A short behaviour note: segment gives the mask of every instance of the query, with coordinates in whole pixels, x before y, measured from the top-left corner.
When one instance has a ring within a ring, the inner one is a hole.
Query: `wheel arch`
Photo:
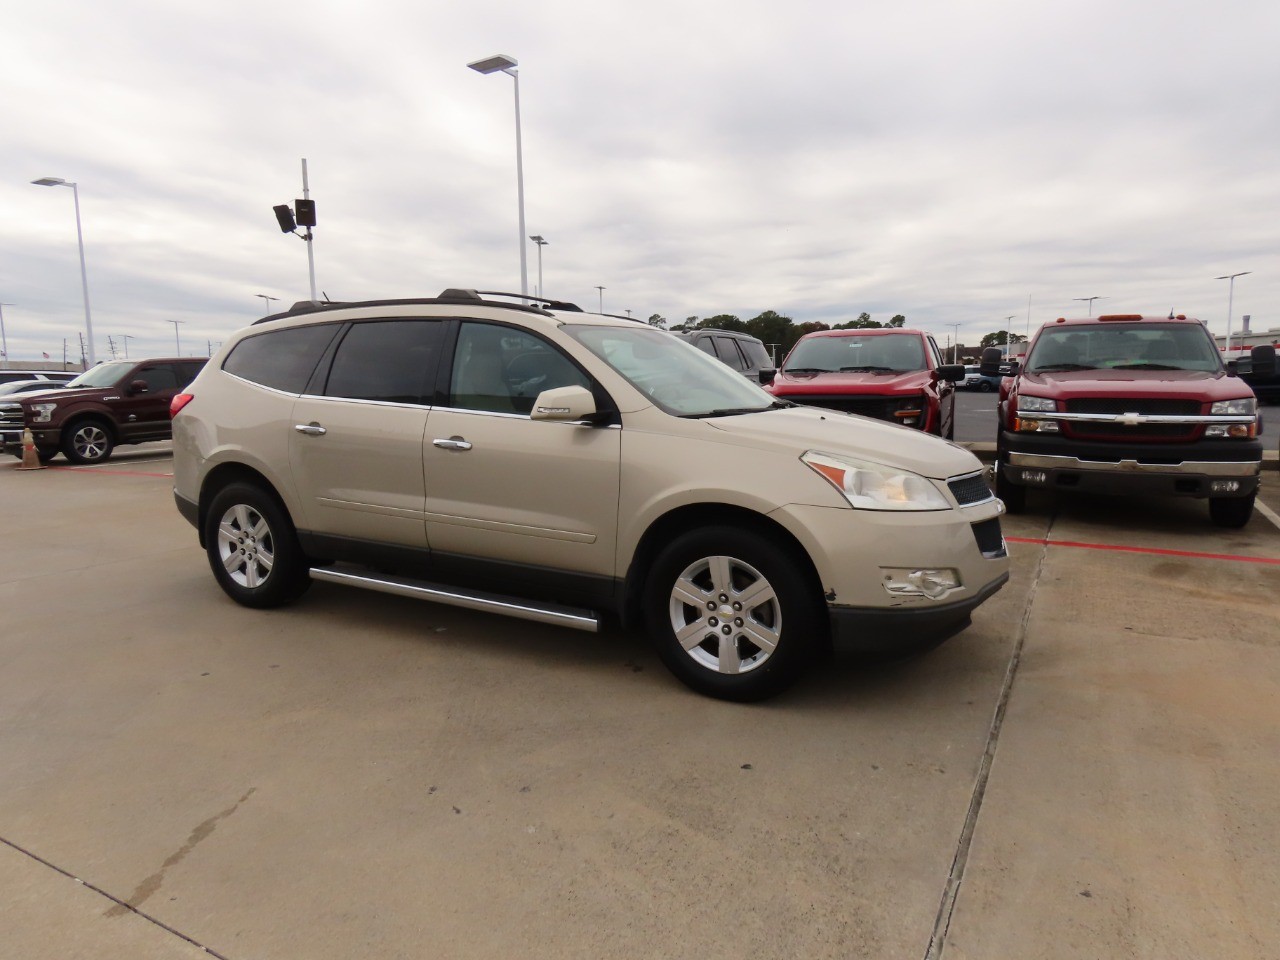
[[[221,490],[234,482],[247,482],[256,485],[273,498],[292,522],[292,516],[279,492],[265,475],[253,468],[242,463],[229,462],[221,464],[212,469],[204,479],[199,493],[197,527],[200,546],[206,547],[205,531],[209,505]]]
[[[819,573],[804,545],[784,525],[769,517],[744,507],[721,503],[694,503],[680,506],[655,519],[641,536],[624,579],[620,615],[624,625],[635,626],[642,622],[642,600],[646,577],[655,559],[664,546],[677,536],[698,528],[716,526],[730,526],[758,533],[788,552],[801,568],[815,599],[824,603]]]
[[[73,412],[64,418],[59,432],[60,442],[62,438],[70,435],[82,422],[91,421],[101,426],[111,438],[113,445],[119,443],[119,431],[116,423],[109,413],[90,408]]]

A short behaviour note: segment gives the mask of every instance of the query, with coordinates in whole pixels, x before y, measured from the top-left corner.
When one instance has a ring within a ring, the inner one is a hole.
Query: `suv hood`
[[[888,395],[918,393],[932,380],[931,372],[927,370],[916,370],[897,373],[841,372],[793,375],[781,372],[776,375],[772,385],[776,395],[835,394],[858,395]]]
[[[1125,396],[1147,398],[1195,398],[1208,403],[1251,396],[1251,388],[1237,377],[1229,377],[1223,372],[1207,372],[1176,370],[1145,370],[1099,369],[1089,370],[1022,374],[1020,392],[1057,399],[1084,397],[1115,397],[1119,389]]]
[[[798,454],[808,449],[873,461],[940,480],[981,469],[979,460],[965,448],[914,429],[852,414],[802,406],[734,416],[711,418],[701,421],[743,445],[766,446],[777,452]]]

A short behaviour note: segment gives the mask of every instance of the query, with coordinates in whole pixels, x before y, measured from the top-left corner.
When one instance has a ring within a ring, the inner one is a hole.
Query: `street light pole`
[[[499,54],[466,64],[470,68],[485,75],[501,71],[514,79],[516,151],[518,205],[518,230],[520,257],[521,285],[521,296],[527,296],[527,270],[525,212],[522,159],[522,144],[519,89],[518,61],[514,58],[506,55]]]
[[[1240,276],[1247,275],[1253,271],[1243,271],[1236,274],[1221,276],[1214,279],[1229,279],[1229,302],[1227,318],[1227,324],[1224,353],[1229,352],[1232,329],[1233,295],[1234,279]]]
[[[599,313],[603,314],[603,290],[606,289],[604,286],[599,286],[595,286],[599,293]]]
[[[537,245],[538,251],[538,284],[536,294],[540,297],[545,297],[545,289],[543,285],[543,274],[542,247],[550,243],[540,235],[534,235],[528,238]]]
[[[86,330],[88,341],[87,346],[88,364],[92,367],[96,362],[96,357],[91,320],[90,305],[80,211],[78,199],[78,185],[61,178],[47,177],[31,181],[33,185],[52,186],[69,186],[73,191],[84,305]]]
[[[136,338],[132,335],[126,335],[122,335],[124,354],[125,359],[128,359],[128,340]]]
[[[273,301],[278,301],[280,298],[262,294],[256,294],[253,296],[261,298],[264,300],[264,305],[267,315],[271,315],[271,310],[270,303]]]
[[[3,319],[3,307],[15,305],[11,303],[0,303],[0,359],[2,359],[7,367],[9,362],[9,357],[7,347],[7,338],[5,331]]]
[[[175,338],[176,352],[175,356],[181,356],[179,333],[178,325],[186,321],[178,320],[171,320],[166,321],[175,325]]]
[[[958,362],[958,340],[960,323],[952,323],[947,325],[954,327],[955,335],[953,340],[952,349],[953,356],[951,361],[953,364]]]
[[[1078,298],[1072,298],[1076,301],[1087,301],[1089,307],[1088,316],[1091,316],[1092,302],[1098,299],[1105,299],[1108,297],[1092,296],[1094,297]]]
[[[1006,360],[1012,360],[1012,321],[1016,315],[1011,315],[1006,318],[1006,350],[1005,352]]]

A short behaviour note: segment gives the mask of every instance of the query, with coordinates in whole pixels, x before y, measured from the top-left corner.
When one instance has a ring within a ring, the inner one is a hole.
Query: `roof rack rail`
[[[477,295],[477,298],[484,296],[496,296],[507,297],[519,300],[528,301],[532,304],[542,304],[545,308],[573,312],[583,312],[579,306],[570,302],[556,300],[534,295],[512,293],[500,291],[482,291],[470,290],[466,293]]]
[[[576,304],[535,296],[495,291],[480,291],[470,288],[447,288],[437,297],[425,297],[369,300],[365,301],[318,301],[304,300],[296,302],[287,310],[267,316],[253,322],[255,325],[279,318],[348,307],[361,307],[441,303],[445,304],[480,303],[503,308],[548,315],[550,310],[558,310],[568,312],[584,312]],[[486,296],[508,297],[523,302],[511,303],[485,299]]]

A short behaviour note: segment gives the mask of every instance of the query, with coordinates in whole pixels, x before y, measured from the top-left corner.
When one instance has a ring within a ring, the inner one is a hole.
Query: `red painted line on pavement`
[[[52,469],[61,472],[74,472],[92,474],[100,474],[124,476],[136,476],[162,478],[173,478],[173,473],[157,473],[111,469],[103,469],[95,467],[49,467],[45,469]]]
[[[1188,551],[1069,541],[1060,541],[1035,538],[1005,537],[1006,541],[1010,542],[1122,552],[1204,559],[1212,559],[1272,565],[1280,565],[1280,559]]]

